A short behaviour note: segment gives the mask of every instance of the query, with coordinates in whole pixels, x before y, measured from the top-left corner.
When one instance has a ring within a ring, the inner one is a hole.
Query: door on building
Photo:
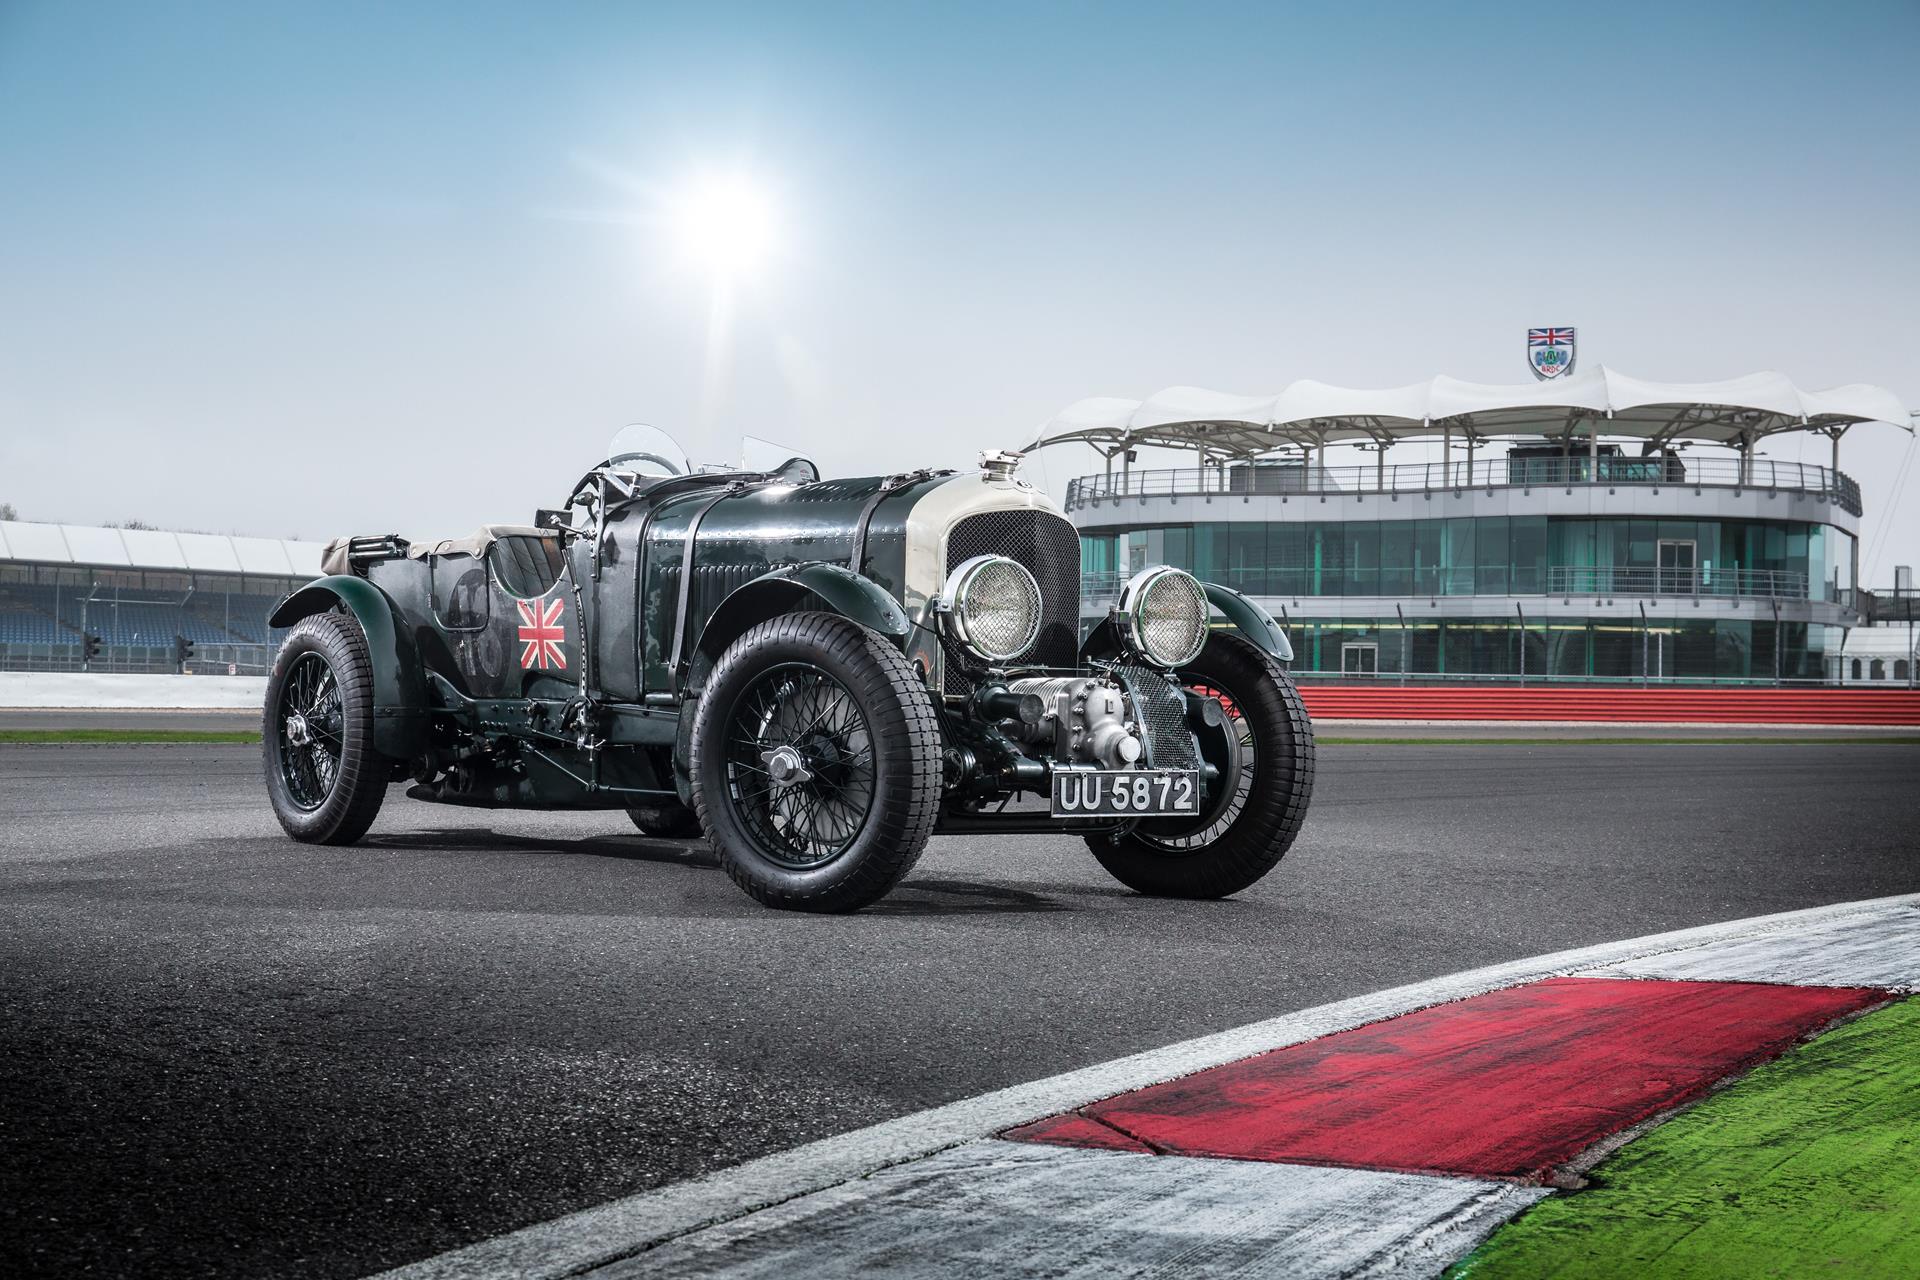
[[[1378,643],[1357,643],[1349,642],[1342,645],[1341,670],[1343,675],[1360,676],[1372,676],[1377,674]]]
[[[1661,594],[1696,594],[1698,590],[1696,566],[1697,542],[1690,540],[1660,540],[1658,544],[1659,581],[1658,589]]]
[[[1675,654],[1674,638],[1667,630],[1652,630],[1647,638],[1647,669],[1645,674],[1653,678],[1671,678],[1674,674],[1673,666]]]

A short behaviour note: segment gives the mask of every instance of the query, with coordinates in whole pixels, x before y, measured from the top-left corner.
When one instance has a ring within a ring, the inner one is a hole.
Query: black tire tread
[[[1213,678],[1235,690],[1246,711],[1262,715],[1258,769],[1245,808],[1212,844],[1180,855],[1167,854],[1133,831],[1117,841],[1094,835],[1086,842],[1103,867],[1123,883],[1143,894],[1182,898],[1221,898],[1246,889],[1270,872],[1291,848],[1305,819],[1315,779],[1316,749],[1311,721],[1290,674],[1271,656],[1237,635],[1216,632],[1191,667],[1181,672],[1182,680]],[[1277,747],[1280,736],[1290,748],[1283,757]]]
[[[263,712],[263,754],[270,796],[274,796],[276,816],[289,835],[308,844],[349,845],[358,842],[371,827],[381,808],[394,771],[394,761],[376,751],[372,744],[374,695],[371,655],[363,630],[350,614],[323,611],[297,621],[276,653]],[[300,824],[298,811],[290,812],[278,802],[275,748],[278,732],[275,718],[282,676],[292,659],[309,647],[317,647],[326,654],[341,694],[344,745],[339,774],[326,802],[313,814],[318,820],[310,825]]]

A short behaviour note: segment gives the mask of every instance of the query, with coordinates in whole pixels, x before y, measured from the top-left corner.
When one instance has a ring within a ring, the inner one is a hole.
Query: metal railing
[[[1550,566],[1547,571],[1547,595],[1578,596],[1685,596],[1748,597],[1802,600],[1809,599],[1807,575],[1795,571],[1604,566]]]
[[[1846,474],[1811,464],[1765,459],[1600,456],[1597,471],[1587,454],[1562,457],[1505,457],[1467,462],[1320,467],[1305,463],[1242,463],[1196,468],[1132,470],[1073,478],[1068,484],[1065,505],[1068,511],[1130,497],[1245,496],[1454,491],[1503,488],[1544,488],[1598,485],[1646,488],[1721,488],[1800,492],[1823,496],[1857,517],[1862,511],[1859,484]]]
[[[1857,588],[1841,590],[1838,594],[1843,602],[1870,622],[1883,623],[1906,622],[1910,624],[1920,621],[1920,591],[1913,588],[1882,588],[1873,589]]]
[[[124,674],[168,674],[180,671],[171,646],[106,645],[90,665],[86,663],[82,644],[76,643],[0,642],[0,671],[43,672],[81,672]],[[212,644],[196,642],[188,668],[192,674],[215,676],[232,675],[257,676],[268,674],[276,646],[267,644]]]

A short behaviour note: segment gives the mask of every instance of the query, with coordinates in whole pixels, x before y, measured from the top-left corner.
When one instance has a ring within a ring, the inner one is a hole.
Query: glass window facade
[[[1764,682],[1825,678],[1823,628],[1784,622],[1650,617],[1647,621],[1616,619],[1406,619],[1391,618],[1321,621],[1288,620],[1297,673],[1353,674],[1353,665],[1342,656],[1350,644],[1377,646],[1376,676],[1604,677],[1618,679],[1710,679]]]
[[[1210,522],[1117,533],[1083,531],[1083,564],[1089,573],[1126,573],[1135,568],[1150,532],[1160,533],[1165,561],[1252,595],[1274,597],[1528,595],[1565,593],[1651,595],[1691,594],[1785,596],[1828,601],[1851,584],[1852,537],[1830,526],[1798,522],[1499,516],[1430,520],[1307,522]]]
[[[1702,618],[1680,599],[1692,595],[1779,597],[1832,601],[1852,586],[1853,537],[1830,525],[1787,521],[1495,516],[1417,520],[1194,523],[1119,534],[1083,531],[1084,562],[1091,572],[1126,574],[1133,545],[1149,539],[1167,562],[1275,603],[1288,617],[1300,672],[1375,678],[1415,675],[1642,679],[1817,680],[1824,678],[1827,628],[1788,621]],[[1487,596],[1635,597],[1648,602],[1648,618],[1449,618],[1426,603],[1450,597]],[[1310,599],[1318,597],[1419,601],[1421,616],[1313,621]]]

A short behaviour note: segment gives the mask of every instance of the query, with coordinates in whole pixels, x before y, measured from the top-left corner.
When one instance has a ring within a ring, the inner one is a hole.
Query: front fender
[[[1274,619],[1242,593],[1218,584],[1202,582],[1201,586],[1210,604],[1249,642],[1282,663],[1290,663],[1294,657],[1287,634]],[[1081,660],[1114,658],[1125,652],[1120,631],[1114,617],[1110,616],[1094,626],[1081,647]]]
[[[898,601],[871,580],[838,564],[812,562],[779,568],[747,582],[728,595],[714,611],[699,634],[698,649],[709,662],[716,661],[728,645],[755,624],[795,609],[818,609],[844,616],[900,643],[910,634],[910,622]]]
[[[374,746],[383,754],[405,760],[421,753],[427,746],[425,699],[418,656],[405,629],[399,624],[390,597],[362,578],[346,575],[323,577],[294,592],[277,606],[267,620],[272,627],[288,627],[303,618],[344,605],[357,619],[367,640],[373,672],[374,696]]]
[[[1210,603],[1250,642],[1283,663],[1290,663],[1294,656],[1290,641],[1281,625],[1270,615],[1242,593],[1219,584],[1203,582],[1202,587]]]
[[[777,568],[745,583],[729,594],[708,618],[697,639],[688,692],[697,694],[722,654],[731,643],[756,624],[797,609],[816,609],[844,616],[883,635],[898,645],[904,645],[912,627],[902,607],[890,594],[870,580],[842,566],[822,561]],[[683,801],[691,802],[689,767],[691,733],[695,715],[691,703],[683,709],[674,754],[676,782]]]

